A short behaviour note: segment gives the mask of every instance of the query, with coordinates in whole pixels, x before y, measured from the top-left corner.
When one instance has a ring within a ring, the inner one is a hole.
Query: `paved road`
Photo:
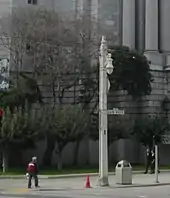
[[[138,175],[134,176],[133,181],[134,179],[134,185],[129,187],[127,186],[122,188],[122,186],[116,186],[114,177],[113,176],[109,178],[110,182],[110,188],[101,188],[97,187],[97,177],[91,177],[92,189],[85,189],[84,184],[85,178],[53,179],[42,179],[40,182],[41,188],[37,190],[33,189],[29,190],[26,188],[27,184],[27,180],[19,179],[13,180],[5,179],[0,180],[0,198],[6,198],[4,197],[13,198],[44,198],[102,198],[162,198],[170,198],[170,186],[167,182],[170,184],[170,174],[161,174],[159,177],[161,184],[164,184],[164,186],[153,186],[147,187],[143,184],[154,184],[154,175]],[[135,187],[135,184],[138,184],[141,187]]]
[[[60,191],[56,190],[50,191],[39,191],[32,193],[34,192],[16,192],[10,193],[0,194],[0,198],[6,198],[4,197],[15,198],[42,198],[162,198],[169,198],[170,196],[170,187],[168,186],[159,186],[155,187],[143,187],[137,188],[109,189],[96,189],[76,190],[70,190]]]

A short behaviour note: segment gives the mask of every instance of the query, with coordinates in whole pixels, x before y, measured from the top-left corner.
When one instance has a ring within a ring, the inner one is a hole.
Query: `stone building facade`
[[[170,1],[166,0],[123,0],[121,5],[122,15],[122,25],[121,44],[128,46],[132,49],[135,49],[141,52],[143,52],[150,62],[151,63],[150,67],[152,75],[154,80],[152,84],[152,91],[151,95],[141,98],[139,102],[135,103],[129,96],[127,96],[125,92],[119,93],[115,93],[111,100],[116,102],[114,103],[123,108],[124,107],[127,113],[129,118],[133,118],[133,114],[163,114],[165,113],[162,108],[162,102],[166,97],[169,98],[170,97],[169,72],[170,48],[169,41],[170,33],[170,29],[168,23],[170,16],[168,11],[170,7]],[[170,145],[160,145],[160,163],[164,164],[170,162],[169,158],[165,153],[170,149]],[[126,148],[125,150],[128,150],[128,146],[125,142]]]

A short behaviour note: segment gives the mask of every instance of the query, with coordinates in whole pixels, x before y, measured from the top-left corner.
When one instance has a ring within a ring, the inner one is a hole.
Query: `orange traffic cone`
[[[85,188],[91,188],[90,179],[90,177],[88,175],[86,178]]]

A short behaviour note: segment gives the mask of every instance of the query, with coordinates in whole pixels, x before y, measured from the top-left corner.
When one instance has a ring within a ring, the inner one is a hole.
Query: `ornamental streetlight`
[[[107,113],[107,94],[110,88],[110,83],[107,74],[109,74],[109,75],[113,72],[113,68],[111,54],[109,53],[108,52],[106,39],[103,35],[102,38],[100,49],[100,56],[99,60],[100,60],[99,80],[99,185],[102,186],[107,186],[109,185],[108,178],[108,136],[107,132],[108,128]]]

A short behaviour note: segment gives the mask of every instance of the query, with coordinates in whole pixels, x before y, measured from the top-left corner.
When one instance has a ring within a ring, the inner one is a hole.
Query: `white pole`
[[[100,60],[99,87],[99,120],[100,118],[99,125],[100,125],[99,128],[99,185],[102,186],[107,186],[109,185],[108,178],[108,150],[107,123],[108,125],[107,120],[107,75],[105,66],[106,64],[107,49],[107,45],[105,37],[103,36],[102,38],[100,52]]]
[[[156,183],[159,183],[158,178],[158,145],[155,145],[155,179]]]

